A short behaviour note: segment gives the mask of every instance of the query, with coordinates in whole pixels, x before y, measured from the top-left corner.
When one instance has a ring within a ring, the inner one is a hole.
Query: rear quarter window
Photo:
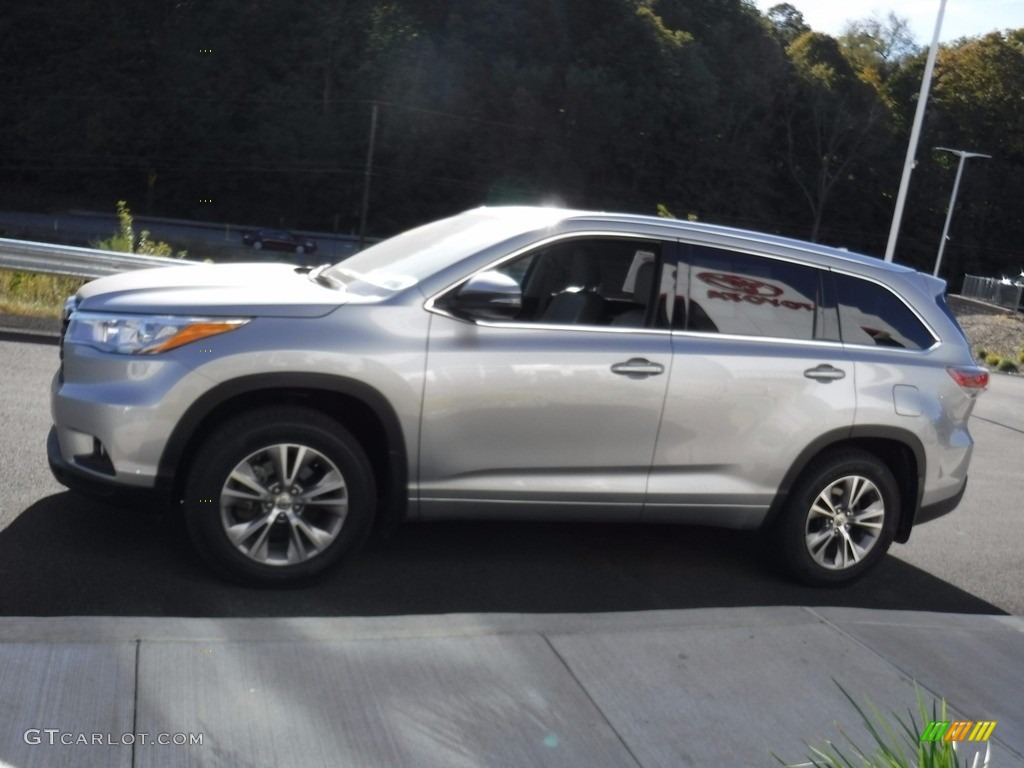
[[[920,350],[930,348],[936,341],[935,337],[909,307],[891,290],[877,283],[848,275],[836,274],[835,279],[838,303],[841,336],[844,343],[861,345]]]

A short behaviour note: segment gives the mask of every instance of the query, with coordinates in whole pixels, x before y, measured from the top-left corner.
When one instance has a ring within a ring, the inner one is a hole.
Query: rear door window
[[[789,261],[698,245],[690,247],[688,270],[681,266],[679,294],[688,296],[686,307],[677,307],[675,327],[680,330],[805,341],[827,338],[824,319],[835,308],[826,308],[822,298],[821,270]]]

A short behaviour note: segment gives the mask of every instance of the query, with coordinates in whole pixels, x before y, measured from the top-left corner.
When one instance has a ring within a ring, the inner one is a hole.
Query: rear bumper
[[[948,498],[920,508],[914,519],[914,525],[925,523],[940,517],[954,510],[960,503],[965,493],[967,485],[967,479],[966,477],[959,491],[955,495]]]

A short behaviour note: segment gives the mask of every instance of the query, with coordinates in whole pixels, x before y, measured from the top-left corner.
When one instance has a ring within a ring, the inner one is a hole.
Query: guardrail
[[[6,239],[0,239],[0,269],[88,278],[96,278],[133,270],[166,266],[194,265],[201,263],[191,260],[117,252]]]
[[[1022,293],[1024,293],[1024,285],[1014,283],[993,278],[965,275],[961,295],[983,301],[1014,310],[1021,308]]]

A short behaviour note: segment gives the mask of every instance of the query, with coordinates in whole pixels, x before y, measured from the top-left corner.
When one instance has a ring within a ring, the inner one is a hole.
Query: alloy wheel
[[[810,555],[818,565],[831,570],[844,570],[861,562],[881,539],[886,514],[885,503],[881,490],[869,479],[860,475],[846,475],[828,484],[816,495],[807,515],[805,529],[805,544]]]
[[[337,539],[347,517],[349,501],[345,478],[337,466],[321,452],[303,444],[280,443],[253,452],[235,466],[222,486],[219,501],[221,523],[229,541],[243,554],[257,563],[273,566],[292,565],[310,560],[323,552]]]

